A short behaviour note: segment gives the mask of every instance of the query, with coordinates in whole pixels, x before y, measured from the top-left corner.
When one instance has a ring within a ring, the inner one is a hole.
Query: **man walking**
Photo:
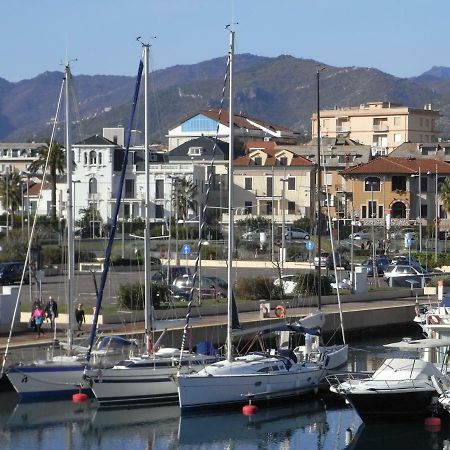
[[[45,308],[46,317],[50,320],[51,328],[52,331],[55,331],[55,320],[58,316],[57,304],[55,300],[50,296]]]

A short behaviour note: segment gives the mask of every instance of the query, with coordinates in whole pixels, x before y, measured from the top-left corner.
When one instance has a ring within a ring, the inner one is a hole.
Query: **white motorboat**
[[[402,419],[412,417],[424,417],[431,414],[437,403],[438,393],[435,386],[448,384],[449,378],[446,373],[446,368],[420,358],[399,358],[386,358],[381,365],[373,374],[362,377],[358,377],[351,373],[347,374],[327,376],[331,391],[343,396],[356,410],[363,421],[386,419]],[[390,347],[397,347],[403,350],[427,349],[447,346],[449,342],[433,339],[425,339],[415,341],[409,340],[386,345]]]

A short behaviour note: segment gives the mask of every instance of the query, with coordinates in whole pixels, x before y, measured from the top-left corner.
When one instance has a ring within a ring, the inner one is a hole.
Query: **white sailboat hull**
[[[133,358],[125,361],[111,368],[88,371],[88,375],[92,382],[92,391],[102,407],[106,406],[150,404],[169,404],[178,402],[178,392],[175,378],[178,371],[179,357],[158,357],[154,358],[150,357]],[[217,361],[218,357],[196,354],[188,354],[183,357],[181,371],[188,372],[201,370],[206,365]]]
[[[231,362],[226,361],[209,366],[196,374],[178,376],[178,390],[181,409],[189,409],[237,403],[245,403],[248,398],[266,401],[289,397],[316,391],[325,371],[316,364],[294,364],[285,370],[280,368],[276,371],[269,371],[271,367],[278,362],[276,358],[254,358],[254,354],[247,357],[241,357]]]
[[[83,376],[84,368],[81,362],[72,362],[63,364],[46,361],[42,364],[35,364],[24,366],[11,367],[7,372],[7,376],[16,391],[23,400],[41,400],[49,398],[60,398],[66,396],[70,398],[69,396],[80,391],[89,393],[90,389]]]

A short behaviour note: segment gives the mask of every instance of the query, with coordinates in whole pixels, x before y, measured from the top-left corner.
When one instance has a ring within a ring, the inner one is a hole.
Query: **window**
[[[287,180],[287,187],[289,191],[292,191],[296,189],[296,182],[295,177],[289,177]]]
[[[368,217],[371,218],[376,218],[377,216],[377,202],[375,201],[369,201],[368,204]]]
[[[98,156],[99,165],[102,165],[102,153],[100,152],[99,151]]]
[[[163,205],[156,204],[155,207],[155,218],[164,218],[164,210]]]
[[[134,198],[134,180],[130,179],[126,179],[128,180],[125,180],[125,198]]]
[[[443,205],[439,205],[439,218],[444,219],[446,218],[446,211]]]
[[[163,199],[164,197],[164,180],[158,180],[158,178],[155,182],[155,198],[158,199]]]
[[[429,191],[428,190],[428,177],[421,177],[421,184],[420,188],[422,193]]]
[[[402,135],[399,133],[394,133],[394,141],[395,143],[399,143],[402,142]]]
[[[285,156],[283,156],[278,159],[280,167],[281,166],[287,166],[287,157]]]
[[[245,177],[244,180],[244,189],[247,190],[252,190],[253,188],[252,178],[250,177]]]
[[[84,152],[84,164],[87,165],[88,163],[88,156],[87,152]]]
[[[91,151],[89,154],[89,164],[92,165],[96,165],[97,163],[97,153],[95,151]]]
[[[97,180],[95,178],[91,178],[89,181],[89,194],[97,194]]]
[[[295,214],[295,207],[296,205],[294,201],[288,201],[288,214]]]
[[[406,191],[406,176],[392,176],[392,191]]]
[[[244,207],[245,214],[252,214],[252,201],[245,201],[245,209]]]
[[[261,166],[262,164],[262,159],[259,155],[258,157],[256,157],[252,160],[254,161],[254,165]]]
[[[376,177],[368,177],[365,179],[364,186],[364,190],[367,192],[372,192],[372,190],[375,192],[379,192],[381,187],[381,183],[380,178]]]
[[[188,120],[181,125],[181,130],[184,132],[212,132],[216,131],[217,126],[217,122],[205,116],[202,115],[198,115]]]
[[[267,179],[266,177],[266,186],[267,196],[272,196],[273,194],[273,179],[272,177],[268,177]]]
[[[203,151],[203,148],[201,147],[190,147],[188,151],[188,155],[197,156],[198,156],[202,155]]]
[[[361,218],[367,218],[367,207],[366,205],[362,205],[361,210]]]
[[[383,205],[379,205],[378,208],[378,218],[383,218],[384,216],[384,207]]]
[[[326,173],[324,177],[324,185],[329,186],[333,185],[332,184],[332,174],[330,173]]]
[[[426,204],[422,204],[421,207],[421,218],[428,218],[428,205]]]

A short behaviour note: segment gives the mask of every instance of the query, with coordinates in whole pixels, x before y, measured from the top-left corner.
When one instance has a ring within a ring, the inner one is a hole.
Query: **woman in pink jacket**
[[[35,323],[35,327],[37,332],[37,338],[40,338],[40,335],[45,333],[44,332],[41,327],[45,319],[45,312],[41,305],[39,303],[35,308],[31,316]]]

